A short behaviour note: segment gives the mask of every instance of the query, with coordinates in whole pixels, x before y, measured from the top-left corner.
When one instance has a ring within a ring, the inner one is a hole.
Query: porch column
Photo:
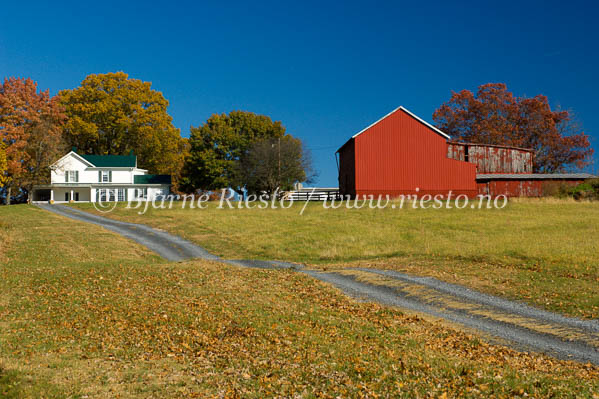
[[[52,188],[50,191],[50,201],[53,201],[54,199],[54,192]]]
[[[72,189],[70,192],[70,201],[74,201],[74,193]]]

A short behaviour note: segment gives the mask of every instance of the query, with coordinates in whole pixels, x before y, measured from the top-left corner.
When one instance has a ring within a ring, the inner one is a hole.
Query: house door
[[[66,202],[70,201],[70,193],[66,192],[68,193],[65,193],[65,200]]]
[[[78,203],[79,199],[79,192],[75,192],[74,194],[75,198],[75,202],[76,200]]]

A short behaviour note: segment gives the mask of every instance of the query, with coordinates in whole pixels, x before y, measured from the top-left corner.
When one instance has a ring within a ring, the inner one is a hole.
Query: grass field
[[[0,208],[0,398],[72,397],[308,397],[514,397],[591,397],[599,392],[599,368],[511,350],[487,344],[442,324],[403,314],[399,310],[353,301],[330,287],[300,274],[285,271],[244,269],[202,261],[167,263],[135,244],[95,226],[64,219],[33,207],[23,205]]]
[[[175,203],[173,209],[149,209],[144,215],[120,205],[107,217],[147,224],[173,232],[197,243],[214,253],[231,258],[253,258],[295,261],[322,268],[335,268],[353,266],[395,269],[419,275],[427,275],[462,284],[487,292],[526,301],[536,306],[580,317],[599,318],[599,203],[558,200],[523,200],[510,203],[505,209],[390,209],[324,209],[321,204],[311,203],[300,216],[302,202],[289,209],[217,209],[218,203],[211,203],[207,209],[180,209],[181,204]],[[76,205],[93,213],[91,204]]]

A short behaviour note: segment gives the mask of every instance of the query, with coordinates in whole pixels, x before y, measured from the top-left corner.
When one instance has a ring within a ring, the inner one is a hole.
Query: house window
[[[147,188],[138,188],[136,189],[135,190],[135,197],[140,199],[144,199],[147,198]]]
[[[79,171],[65,171],[65,182],[70,182],[75,183],[79,182]]]
[[[101,171],[101,181],[102,183],[106,183],[110,182],[110,175],[109,171]]]
[[[118,201],[125,201],[125,189],[118,189]]]
[[[99,200],[102,202],[112,202],[116,201],[116,191],[118,190],[110,189],[99,189]]]

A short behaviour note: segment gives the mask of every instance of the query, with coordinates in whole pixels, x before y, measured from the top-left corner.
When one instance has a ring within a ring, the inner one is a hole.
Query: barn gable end
[[[476,166],[465,162],[447,158],[447,144],[448,135],[419,118],[404,108],[400,107],[355,135],[339,150],[340,162],[340,177],[354,174],[355,190],[342,191],[346,184],[340,180],[340,187],[342,194],[357,195],[388,195],[392,197],[401,195],[416,194],[446,195],[451,190],[456,194],[476,195],[477,191],[475,179]]]

